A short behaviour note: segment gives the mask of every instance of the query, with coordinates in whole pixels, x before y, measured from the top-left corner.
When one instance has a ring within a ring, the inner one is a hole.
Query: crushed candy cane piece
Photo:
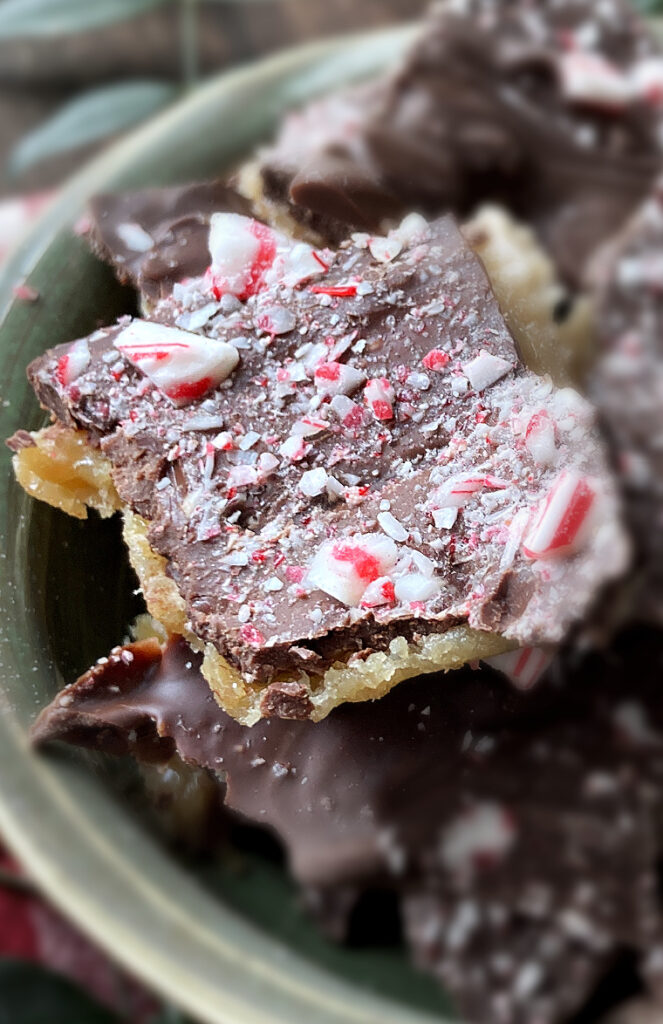
[[[459,508],[466,504],[473,495],[485,489],[494,490],[504,489],[508,486],[506,482],[491,475],[458,475],[445,480],[433,493],[429,501],[429,506],[432,510],[450,508]]]
[[[512,815],[501,805],[493,801],[481,801],[462,813],[444,830],[440,851],[442,862],[451,871],[464,873],[499,863],[512,847],[517,837],[516,825]]]
[[[208,245],[211,257],[210,277],[214,295],[218,300],[225,294],[233,295],[243,301],[260,290],[266,271],[272,266],[277,254],[277,235],[273,230],[260,222],[239,214],[223,212],[214,214],[211,219]]]
[[[394,604],[396,600],[394,584],[392,580],[387,576],[376,579],[370,583],[364,592],[360,603],[362,608],[371,608],[380,607],[389,604]]]
[[[337,395],[331,401],[330,406],[333,411],[338,417],[342,425],[348,429],[356,429],[362,425],[364,418],[364,413],[363,408],[345,395]]]
[[[564,470],[557,478],[541,505],[532,525],[524,539],[522,547],[526,556],[533,559],[572,553],[581,544],[590,513],[595,505],[597,497],[596,490],[589,479],[569,470]]]
[[[526,428],[525,444],[536,464],[543,466],[551,465],[556,459],[557,453],[554,422],[545,410],[540,410],[531,417]]]
[[[292,331],[296,325],[296,318],[292,311],[280,305],[274,305],[262,309],[259,315],[256,317],[255,324],[257,328],[273,336],[278,336],[286,334]]]
[[[506,675],[511,682],[517,689],[525,691],[532,688],[547,670],[554,658],[554,653],[542,648],[524,647],[485,660],[486,664]]]
[[[434,371],[440,371],[446,367],[450,361],[450,356],[442,350],[438,349],[432,349],[423,357],[422,362],[427,369]]]
[[[482,349],[478,356],[469,362],[463,365],[463,372],[469,380],[471,387],[476,391],[480,392],[496,382],[508,373],[512,371],[513,367],[509,362]]]
[[[347,606],[356,607],[360,604],[365,591],[369,584],[389,573],[398,560],[398,549],[392,540],[380,534],[352,535],[343,540],[325,542],[318,550],[309,566],[306,581],[310,587],[321,590]]]
[[[114,346],[130,362],[145,374],[174,405],[184,405],[201,397],[228,377],[239,362],[239,354],[235,347],[222,341],[203,337],[159,324],[140,320],[135,320],[114,339]]]
[[[61,386],[68,387],[86,370],[90,362],[90,353],[87,339],[82,339],[73,343],[65,354],[59,358],[56,370],[56,377]]]
[[[558,70],[564,97],[569,101],[612,110],[622,110],[633,100],[634,90],[630,78],[615,65],[599,54],[576,49],[561,53],[558,57]]]
[[[305,443],[302,436],[291,435],[283,442],[279,448],[279,453],[293,462],[301,461],[309,452],[311,446]]]
[[[360,387],[366,379],[366,375],[353,367],[339,362],[323,362],[317,366],[314,372],[314,380],[317,391],[324,396],[349,395]]]
[[[147,252],[154,247],[154,241],[151,235],[139,224],[135,222],[127,222],[118,224],[115,230],[117,235],[125,246],[133,252],[142,253]]]
[[[368,381],[364,389],[364,398],[366,403],[373,413],[376,419],[381,420],[389,420],[393,418],[394,414],[393,404],[395,399],[395,391],[387,378],[375,378]]]
[[[280,253],[279,258],[275,263],[274,269],[281,281],[289,288],[293,288],[327,272],[334,258],[334,254],[326,251],[322,253],[313,249],[308,243],[299,242],[294,244],[289,244],[285,251]]]
[[[635,97],[653,105],[658,106],[663,103],[663,57],[649,57],[638,61],[632,68],[630,74],[630,81]]]
[[[379,236],[374,237],[369,240],[368,247],[371,254],[376,261],[382,263],[386,263],[390,262],[398,256],[402,248],[402,243],[395,234],[391,234],[389,237]]]
[[[395,581],[395,594],[398,601],[404,604],[411,604],[415,602],[425,602],[438,594],[441,589],[441,581],[434,577],[418,572],[403,575]]]
[[[409,533],[396,517],[389,511],[383,511],[378,514],[377,519],[378,523],[384,532],[395,541],[402,542],[406,541],[409,537]]]

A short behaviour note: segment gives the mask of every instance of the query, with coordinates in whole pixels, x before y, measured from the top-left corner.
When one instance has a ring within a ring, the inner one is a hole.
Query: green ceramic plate
[[[117,643],[134,612],[133,581],[125,565],[116,524],[96,521],[81,524],[28,499],[12,481],[8,454],[1,462],[0,535],[3,572],[0,623],[0,831],[49,897],[108,951],[165,996],[202,1021],[218,1024],[403,1024],[443,1019],[448,1009],[435,985],[409,968],[404,955],[382,950],[345,951],[328,945],[298,911],[295,895],[285,873],[260,856],[234,855],[210,872],[183,866],[164,850],[112,784],[115,768],[83,756],[34,756],[25,735],[31,719],[57,688]],[[49,346],[86,333],[131,307],[132,299],[90,255],[70,230],[89,196],[97,191],[202,178],[230,167],[271,131],[283,111],[334,85],[369,74],[391,62],[411,37],[409,28],[301,48],[219,78],[94,161],[65,188],[0,279],[0,437],[8,437],[17,427],[36,428],[43,420],[24,377],[26,363]],[[12,302],[12,284],[25,279],[41,294],[37,303]]]

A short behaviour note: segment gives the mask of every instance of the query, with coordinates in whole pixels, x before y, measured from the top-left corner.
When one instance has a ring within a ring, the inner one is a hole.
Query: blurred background
[[[424,0],[277,0],[1,0],[0,7],[0,196],[7,196],[19,191],[39,191],[55,186],[108,139],[158,111],[207,76],[277,50],[309,40],[415,18],[426,6]]]

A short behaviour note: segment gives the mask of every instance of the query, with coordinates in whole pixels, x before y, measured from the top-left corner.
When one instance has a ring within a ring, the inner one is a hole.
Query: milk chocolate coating
[[[557,642],[588,607],[603,583],[625,567],[626,543],[620,529],[609,474],[590,407],[579,398],[555,392],[523,368],[483,268],[451,218],[443,218],[389,263],[379,262],[359,242],[344,244],[320,283],[293,290],[274,284],[225,313],[201,279],[185,309],[174,296],[160,303],[152,317],[168,324],[184,325],[199,308],[216,311],[199,332],[234,343],[241,333],[240,361],[228,385],[178,410],[112,347],[123,325],[98,332],[89,339],[90,363],[71,387],[62,385],[57,365],[69,348],[62,345],[34,361],[27,372],[41,403],[65,423],[89,430],[111,461],[114,481],[122,499],[150,522],[150,544],[168,560],[169,570],[184,597],[195,634],[212,644],[251,681],[273,683],[281,670],[319,674],[345,654],[385,649],[395,637],[413,639],[463,623],[525,642]],[[384,503],[412,538],[412,548],[433,561],[441,589],[420,608],[403,601],[378,608],[348,608],[326,593],[290,584],[288,567],[303,573],[327,539],[376,532]],[[581,549],[551,563],[544,574],[525,556],[507,524],[523,522],[544,499],[562,468],[593,477],[606,519]],[[340,344],[340,359],[368,379],[388,377],[394,388],[394,407],[388,420],[376,418],[356,392],[358,425],[344,427],[321,399],[303,360],[307,347],[319,346],[316,365]],[[433,491],[451,472],[488,475],[499,491],[489,505],[467,503],[451,530],[435,531],[427,504]],[[561,423],[553,462],[537,464],[522,437],[529,416],[542,409]],[[348,484],[345,500],[335,503],[325,494],[310,499],[301,491],[302,472],[320,465]],[[259,486],[245,491],[226,483],[237,460],[252,464],[264,453],[277,454],[279,465]],[[211,478],[201,475],[206,446],[221,427],[254,436],[250,451],[215,452]],[[305,416],[323,417],[322,427],[298,460],[291,461],[279,447]],[[501,380],[472,390],[463,369],[485,353],[503,360]],[[289,328],[270,338],[259,324],[276,309],[290,314]],[[305,714],[304,703],[280,692],[267,694],[266,713],[298,703],[293,713]],[[431,349],[442,353],[443,371],[422,372]],[[349,273],[357,294],[344,295]],[[246,606],[252,611],[249,624],[239,611]]]
[[[246,729],[219,710],[198,670],[199,660],[180,639],[162,650],[154,640],[119,648],[61,694],[41,714],[33,730],[34,742],[66,741],[152,761],[167,761],[174,753],[227,779],[227,804],[254,823],[271,827],[285,844],[292,869],[321,916],[340,934],[355,896],[367,885],[395,889],[401,899],[408,939],[418,962],[441,978],[467,1019],[528,1023],[565,1021],[625,948],[654,956],[662,937],[656,870],[663,838],[663,717],[659,697],[663,650],[660,633],[640,629],[624,635],[610,653],[560,661],[538,689],[523,694],[489,669],[426,677],[406,683],[375,704],[345,705],[320,723],[268,720]]]
[[[620,70],[628,70],[640,60],[659,52],[654,40],[627,0],[612,0],[600,6],[589,0],[544,0],[536,5],[520,0],[469,0],[435,5],[401,68],[367,87],[312,103],[310,114],[296,114],[261,160],[266,196],[290,204],[291,214],[335,240],[349,229],[379,230],[381,221],[413,207],[432,215],[450,209],[463,216],[483,201],[498,201],[535,227],[556,260],[561,274],[573,286],[581,282],[588,257],[624,220],[646,194],[661,164],[660,113],[656,101],[632,102],[623,107],[578,102],[565,96],[559,59],[571,49],[601,54]],[[329,127],[304,133],[298,143],[292,140],[298,121],[322,121]]]
[[[210,263],[207,241],[211,214],[221,211],[250,215],[250,203],[223,181],[159,188],[93,197],[89,207],[91,222],[88,237],[93,250],[99,257],[112,265],[121,281],[136,287],[151,304],[169,294],[175,282],[202,274]],[[131,244],[136,225],[140,230],[138,241]]]

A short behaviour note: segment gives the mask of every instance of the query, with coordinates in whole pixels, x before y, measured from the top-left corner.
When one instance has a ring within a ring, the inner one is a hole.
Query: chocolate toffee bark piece
[[[366,885],[393,888],[401,895],[408,937],[418,962],[440,977],[472,1020],[496,1019],[485,1008],[501,1006],[503,1021],[561,1020],[588,995],[596,979],[624,948],[653,955],[661,933],[654,868],[661,846],[660,821],[663,768],[663,720],[658,693],[662,653],[660,636],[645,631],[626,636],[608,659],[595,655],[572,668],[563,665],[534,692],[517,692],[495,673],[463,670],[451,682],[436,676],[410,681],[374,705],[345,705],[320,723],[269,720],[247,729],[217,707],[200,673],[200,659],[180,640],[162,648],[154,639],[119,648],[55,698],[32,729],[35,743],[63,740],[160,764],[175,755],[227,778],[227,803],[253,822],[272,827],[285,843],[293,873],[315,899],[316,913],[341,932],[354,898]],[[635,684],[624,700],[626,672]]]
[[[171,291],[175,282],[202,274],[209,264],[207,241],[211,217],[215,212],[226,211],[247,215],[251,213],[250,203],[235,190],[222,181],[96,196],[90,201],[89,212],[91,221],[88,236],[93,251],[112,266],[122,282],[133,285],[140,293],[148,308]]]
[[[463,1019],[511,1024],[562,1024],[583,1006],[598,983],[617,964],[618,956],[616,949],[595,948],[586,938],[569,935],[554,921],[522,918],[508,907],[498,904],[485,904],[471,898],[457,899],[425,890],[410,892],[402,901],[407,942],[419,967],[433,973],[450,995]]]
[[[546,0],[535,5],[521,0],[471,0],[436,4],[401,68],[364,88],[321,100],[286,121],[278,139],[240,179],[241,187],[255,199],[280,208],[329,237],[338,238],[344,229],[379,230],[383,219],[394,215],[394,200],[404,210],[419,209],[430,214],[451,209],[463,215],[485,199],[500,202],[535,226],[553,253],[565,279],[574,285],[580,282],[588,255],[622,222],[647,191],[661,163],[659,96],[663,74],[659,48],[626,0],[597,4],[590,0]],[[317,121],[324,129],[302,133],[301,127]]]
[[[663,449],[661,442],[663,427],[663,301],[660,285],[663,262],[663,195],[660,182],[658,188],[619,237],[597,260],[594,269],[597,298],[599,333],[598,359],[589,376],[589,389],[602,415],[624,491],[626,507],[637,549],[637,583],[633,596],[633,613],[663,623]]]
[[[210,239],[212,269],[157,305],[154,322],[124,322],[38,358],[28,371],[39,400],[67,426],[87,429],[111,462],[113,480],[123,503],[149,523],[148,539],[186,602],[191,634],[207,646],[203,670],[225,708],[248,724],[261,714],[320,718],[342,700],[380,696],[403,678],[497,653],[501,644],[556,643],[587,610],[603,584],[623,572],[628,555],[612,484],[590,408],[574,391],[554,388],[522,367],[483,268],[449,217],[429,225],[412,217],[387,237],[349,240],[336,254],[289,242],[255,221],[223,213],[214,219]]]

